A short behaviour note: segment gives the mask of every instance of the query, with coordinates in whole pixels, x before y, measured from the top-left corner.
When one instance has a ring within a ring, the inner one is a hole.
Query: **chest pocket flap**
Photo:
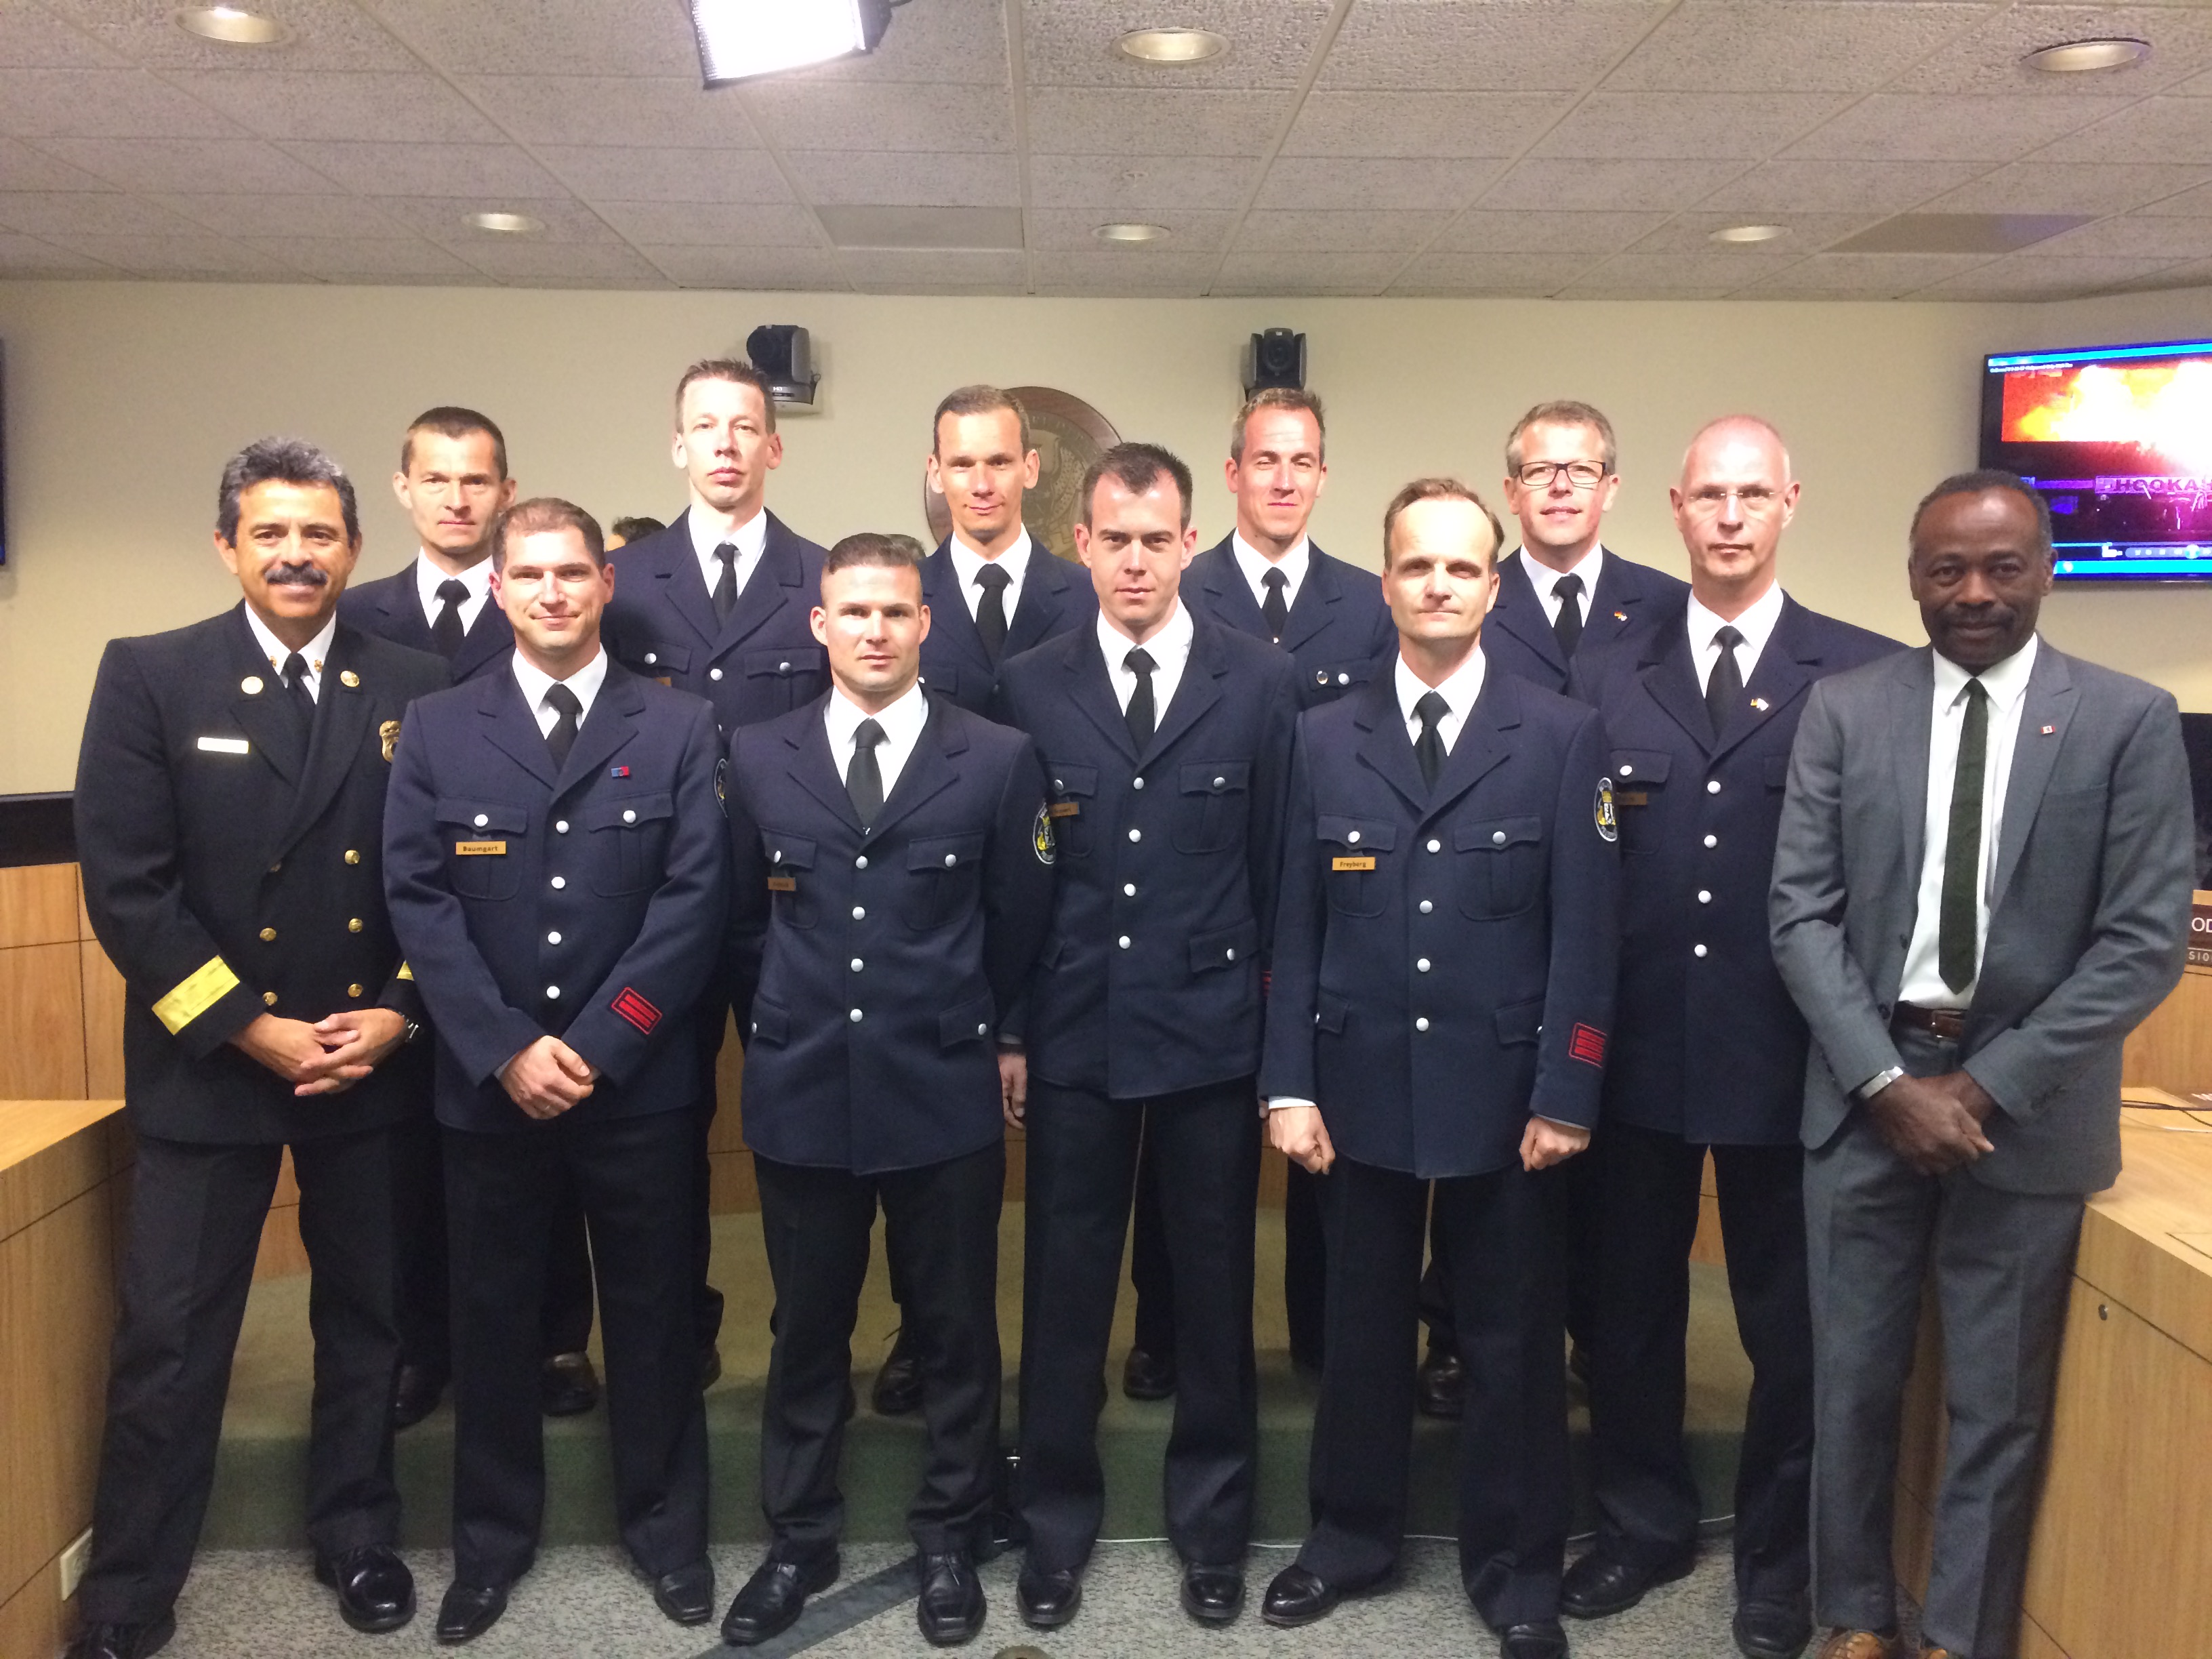
[[[741,653],[740,662],[744,673],[749,677],[788,678],[822,671],[827,659],[823,647],[817,646],[790,646],[749,650]]]
[[[1668,778],[1672,756],[1666,750],[1615,749],[1611,753],[1609,763],[1617,785],[1662,784]]]
[[[671,818],[673,814],[672,795],[667,792],[623,797],[591,802],[584,807],[580,816],[587,829],[596,830],[610,829],[641,828],[654,822]]]
[[[528,809],[520,805],[442,797],[436,801],[435,812],[438,823],[483,836],[520,836],[526,833],[529,819]]]
[[[1249,787],[1250,766],[1249,761],[1226,761],[1210,763],[1201,762],[1185,764],[1180,769],[1181,789],[1184,794],[1217,794],[1244,792]]]
[[[1048,762],[1048,769],[1052,776],[1053,787],[1057,793],[1072,797],[1091,797],[1097,793],[1097,768],[1089,765]]]
[[[1477,822],[1457,827],[1453,844],[1457,851],[1492,851],[1539,843],[1542,839],[1543,822],[1540,816],[1531,815]]]
[[[985,836],[980,832],[951,836],[916,838],[909,847],[908,870],[915,872],[953,869],[979,862],[982,855]]]
[[[1316,830],[1318,839],[1364,850],[1389,851],[1395,848],[1396,825],[1393,822],[1346,816],[1317,815]]]
[[[764,827],[761,832],[763,852],[773,870],[805,871],[813,868],[817,844],[813,839],[797,836]]]
[[[686,645],[655,643],[643,653],[641,660],[646,668],[654,674],[674,676],[689,673],[693,652]]]

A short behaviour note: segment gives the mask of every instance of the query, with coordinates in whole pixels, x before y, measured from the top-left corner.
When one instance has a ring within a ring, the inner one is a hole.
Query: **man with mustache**
[[[173,633],[112,641],[100,665],[83,738],[74,807],[85,902],[96,933],[125,979],[125,1103],[138,1154],[94,1511],[92,1559],[77,1595],[83,1622],[71,1659],[144,1659],[167,1642],[210,1492],[230,1366],[282,1153],[290,1147],[309,1268],[316,1389],[307,1457],[307,1532],[317,1577],[337,1590],[340,1616],[357,1631],[392,1631],[413,1616],[415,1587],[399,1557],[388,1401],[399,1347],[393,1320],[393,1134],[422,1100],[387,1064],[415,1032],[422,1008],[387,915],[380,883],[380,829],[394,747],[411,700],[447,684],[440,660],[364,635],[338,620],[337,603],[361,548],[354,486],[331,459],[303,441],[266,438],[233,456],[222,474],[215,547],[244,592],[239,608]]]

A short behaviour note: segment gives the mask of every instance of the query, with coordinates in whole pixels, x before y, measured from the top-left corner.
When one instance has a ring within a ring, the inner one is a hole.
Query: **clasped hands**
[[[540,1037],[513,1057],[499,1073],[500,1080],[514,1103],[529,1116],[542,1121],[555,1118],[575,1106],[592,1093],[598,1070],[561,1039],[550,1034]]]
[[[404,1039],[406,1021],[393,1010],[376,1007],[341,1011],[313,1023],[263,1013],[232,1038],[232,1043],[257,1062],[293,1085],[295,1097],[341,1093],[370,1074]]]
[[[1327,1173],[1336,1158],[1320,1108],[1301,1105],[1266,1111],[1271,1145],[1314,1174]],[[1591,1131],[1531,1115],[1519,1149],[1523,1169],[1532,1172],[1554,1165],[1584,1150],[1589,1143]]]
[[[1874,1096],[1867,1106],[1876,1133],[1901,1159],[1923,1175],[1940,1175],[1975,1161],[1995,1149],[1982,1128],[1996,1103],[1966,1071],[1960,1070],[1929,1078],[1899,1077]]]

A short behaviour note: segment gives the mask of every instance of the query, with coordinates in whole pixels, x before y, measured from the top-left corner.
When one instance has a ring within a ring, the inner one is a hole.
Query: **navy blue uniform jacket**
[[[1532,1114],[1586,1127],[1595,1124],[1615,993],[1619,865],[1601,797],[1607,740],[1596,711],[1492,670],[1431,792],[1424,785],[1391,680],[1302,715],[1289,810],[1261,1092],[1316,1100],[1337,1152],[1363,1164],[1427,1179],[1477,1175],[1513,1165]]]
[[[313,732],[304,738],[240,606],[171,633],[111,641],[100,664],[82,739],[74,807],[85,903],[97,937],[125,978],[125,1101],[135,1128],[164,1139],[216,1144],[287,1142],[380,1127],[421,1105],[397,1059],[339,1095],[305,1097],[228,1042],[264,1012],[312,1022],[343,1009],[385,1006],[415,1018],[422,1012],[382,899],[380,839],[394,740],[414,699],[447,684],[445,663],[338,625],[325,658]]]
[[[1532,577],[1549,584],[1558,579],[1520,550],[1499,562],[1499,594],[1483,629],[1482,646],[1490,665],[1554,692],[1570,693],[1570,665],[1561,654]],[[1687,583],[1652,568],[1632,562],[1607,548],[1595,593],[1583,595],[1585,625],[1577,653],[1645,634],[1668,615],[1679,614],[1689,592]]]
[[[544,1035],[558,1035],[602,1073],[592,1093],[573,1110],[595,1117],[639,1115],[694,1106],[701,1092],[700,1050],[690,1024],[721,945],[727,895],[727,848],[716,790],[722,751],[707,706],[612,665],[557,775],[546,743],[512,672],[488,676],[417,704],[399,750],[385,825],[386,881],[392,917],[437,1030],[435,1108],[441,1122],[464,1130],[520,1132],[537,1126],[509,1099],[497,1075],[508,1060]]]
[[[1575,693],[1597,706],[1606,722],[1623,862],[1622,977],[1605,1094],[1606,1117],[1705,1144],[1789,1146],[1799,1138],[1808,1032],[1775,966],[1769,939],[1768,895],[1791,746],[1811,685],[1822,678],[1905,648],[1897,641],[1811,611],[1788,599],[1725,731],[1714,739],[1681,607],[1639,638],[1576,654]]]
[[[415,650],[436,654],[436,645],[422,605],[414,560],[397,574],[346,588],[340,599],[337,611],[341,620],[365,632]],[[448,667],[453,682],[457,684],[506,665],[514,643],[511,625],[495,599],[487,597]]]
[[[1288,615],[1280,646],[1296,662],[1300,708],[1332,701],[1389,672],[1397,649],[1397,634],[1376,574],[1334,557],[1310,544],[1308,572]],[[1275,642],[1233,553],[1231,537],[1196,556],[1183,578],[1182,592],[1194,610],[1224,625],[1271,644]]]
[[[947,541],[926,559],[921,568],[924,599],[932,611],[930,632],[921,647],[922,683],[931,693],[948,697],[969,712],[989,716],[995,699],[998,678],[961,588]],[[1098,609],[1096,593],[1087,568],[1054,556],[1035,538],[1015,612],[1011,617],[1000,665],[1050,639],[1091,624]]]
[[[811,630],[811,612],[818,602],[823,548],[796,535],[769,512],[763,556],[726,623],[719,623],[691,539],[688,508],[671,526],[609,554],[618,575],[603,626],[610,654],[633,672],[704,698],[712,705],[719,733],[781,715],[821,696],[829,686],[826,653]]]
[[[1000,1012],[1018,996],[1049,924],[1054,876],[1042,770],[1030,738],[932,696],[928,720],[872,827],[863,830],[828,744],[822,699],[778,720],[738,731],[731,738],[729,805],[738,1029],[747,1035],[744,1139],[751,1150],[779,1162],[873,1173],[921,1167],[975,1152],[1002,1134],[996,1039]]]
[[[1052,926],[1020,1021],[1032,1074],[1051,1083],[1132,1100],[1232,1080],[1256,1071],[1260,1041],[1261,972],[1272,929],[1295,708],[1294,665],[1283,653],[1194,614],[1191,657],[1144,753],[1135,750],[1093,627],[1061,637],[1007,663],[1002,679],[1002,717],[1036,739],[1053,793],[1058,878]]]

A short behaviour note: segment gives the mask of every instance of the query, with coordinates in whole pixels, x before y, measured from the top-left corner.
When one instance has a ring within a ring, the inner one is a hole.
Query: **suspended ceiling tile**
[[[279,240],[243,239],[245,245],[295,266],[301,272],[326,282],[349,283],[386,282],[397,279],[446,280],[471,283],[483,280],[479,273],[450,252],[422,238],[364,234],[342,237],[286,237]]]
[[[108,191],[116,187],[107,180],[54,155],[14,139],[0,139],[0,191]]]
[[[30,0],[0,0],[0,69],[27,68],[120,68],[127,61]],[[56,258],[66,260],[74,258],[53,250]]]
[[[733,245],[821,246],[823,238],[811,212],[801,206],[777,204],[744,205],[714,204],[605,201],[593,204],[597,213],[623,240],[638,246]]]
[[[1147,222],[1166,228],[1170,235],[1161,243],[1121,246],[1103,242],[1094,232],[1105,219],[1092,210],[1032,210],[1026,216],[1031,247],[1064,252],[1090,252],[1110,258],[1144,258],[1157,253],[1172,252],[1178,256],[1218,252],[1237,216],[1225,211],[1177,210],[1160,212]]]
[[[160,236],[196,234],[202,226],[171,212],[149,200],[115,191],[0,192],[0,227],[23,234],[48,237],[70,235]]]
[[[1170,209],[1237,209],[1246,203],[1262,167],[1258,157],[1039,155],[1030,159],[1030,183],[1031,204],[1048,208],[1097,208],[1103,218],[1137,218]]]
[[[1784,158],[1765,162],[1727,182],[1698,205],[1725,213],[1847,213],[1902,211],[1977,176],[1986,164],[1976,162],[1909,161],[1860,161],[1846,167],[1807,158]]]
[[[1500,178],[1479,200],[1483,208],[1526,208],[1553,210],[1674,210],[1697,203],[1742,168],[1740,162],[1667,160],[1539,158],[1521,161]]]
[[[255,192],[173,194],[147,198],[211,233],[245,240],[297,238],[341,240],[355,237],[365,241],[404,236],[404,228],[366,201],[326,190],[323,193],[295,195]]]
[[[770,247],[641,245],[640,252],[682,287],[711,289],[839,291],[847,287],[834,253],[818,247]]]
[[[370,10],[385,20],[395,33],[445,72],[457,74],[508,75],[525,64],[536,74],[699,77],[700,60],[684,6],[665,0],[588,0],[587,3],[546,4],[538,0],[367,0]]]
[[[2212,216],[2212,182],[2160,198],[2142,205],[2138,210],[2143,214],[2153,216],[2177,215],[2185,216]]]
[[[251,191],[312,192],[328,188],[329,179],[262,139],[240,138],[62,138],[41,140],[39,148],[122,189],[162,192]]]
[[[129,236],[88,235],[52,239],[62,246],[143,277],[295,281],[297,274],[278,249],[250,247],[234,240],[204,234]]]
[[[1621,250],[1668,220],[1664,212],[1570,211],[1477,209],[1461,216],[1437,241],[1437,250],[1510,254],[1606,254]]]
[[[1452,216],[1446,211],[1433,209],[1424,210],[1364,210],[1328,211],[1257,209],[1246,216],[1237,240],[1239,251],[1269,251],[1286,253],[1373,252],[1404,258],[1443,228]]]
[[[81,253],[27,235],[0,232],[0,277],[21,279],[70,276],[114,276],[122,274],[114,267]]]
[[[1406,260],[1405,252],[1372,249],[1293,252],[1241,248],[1225,257],[1213,291],[1219,294],[1294,295],[1311,293],[1377,293],[1391,280]]]
[[[629,246],[615,243],[561,242],[520,238],[484,238],[451,246],[453,251],[483,273],[507,281],[585,286],[670,287],[670,280]]]
[[[760,148],[760,143],[737,88],[702,89],[697,79],[516,74],[466,77],[459,82],[516,142],[533,145],[582,145],[649,148]]]
[[[2075,297],[2110,290],[2130,282],[2157,274],[2178,262],[2168,260],[2116,258],[2070,258],[2028,252],[2011,256],[1915,292],[1916,298],[2021,299]]]
[[[403,197],[377,198],[375,205],[404,227],[449,247],[475,264],[477,248],[524,245],[613,243],[619,238],[591,207],[566,197],[543,198],[500,196],[485,198]],[[485,231],[471,223],[471,216],[484,210],[517,213],[538,221],[539,229],[526,234]]]
[[[349,0],[252,0],[246,9],[282,23],[289,33],[285,41],[251,47],[212,41],[187,33],[175,22],[176,0],[43,0],[44,4],[125,60],[152,69],[313,70],[419,70],[421,65],[404,47]]]
[[[890,29],[876,52],[794,72],[791,81],[908,82],[918,83],[1009,85],[1004,0],[925,0],[895,9]]]
[[[964,206],[1018,206],[1022,203],[1018,158],[1010,154],[878,151],[793,150],[785,156],[804,198],[817,204],[867,203],[893,204]]]
[[[0,135],[35,138],[210,137],[241,136],[234,123],[190,95],[141,70],[16,70],[0,71]]]
[[[1267,154],[1290,106],[1289,95],[1279,92],[1103,90],[1076,88],[1059,89],[1029,100],[1029,134],[1031,150],[1037,153],[1188,156],[1260,156]]]
[[[1711,239],[1714,232],[1745,222],[1740,215],[1711,213],[1700,210],[1674,216],[1634,245],[1635,252],[1730,253],[1748,249],[1768,254],[1803,256],[1830,245],[1881,220],[1882,215],[1850,215],[1790,214],[1781,216],[1773,222],[1783,226],[1785,234],[1769,242],[1743,245],[1717,244]]]
[[[1867,299],[1893,298],[1967,272],[1990,262],[1985,255],[1886,254],[1838,254],[1821,253],[1781,270],[1742,290],[1744,297],[1834,297]]]
[[[1541,156],[1599,158],[1629,156],[1652,159],[1762,159],[1842,109],[1848,99],[1835,94],[1686,94],[1668,92],[1597,93],[1537,142],[1533,153]]]
[[[1023,11],[1029,83],[1033,87],[1072,86],[1183,89],[1212,88],[1289,88],[1300,83],[1332,7],[1328,0],[1185,0],[1165,14],[1152,0],[1029,0]],[[1115,50],[1115,42],[1128,31],[1169,25],[1210,30],[1227,37],[1229,48],[1213,58],[1191,64],[1164,65],[1138,62]]]
[[[1373,93],[1316,92],[1308,97],[1282,149],[1289,155],[1431,158],[1503,158],[1516,155],[1567,107],[1569,100],[1558,94],[1408,92],[1390,96],[1386,112]]]
[[[2148,166],[2113,163],[2057,163],[2038,158],[1993,171],[1923,204],[1926,210],[1941,212],[2105,213],[2129,210],[2146,202],[2178,193],[2212,178],[2212,168]]]
[[[1705,252],[1645,253],[1633,251],[1618,254],[1586,271],[1577,281],[1577,288],[1599,287],[1609,291],[1629,289],[1661,293],[1685,290],[1731,292],[1765,279],[1802,258],[1802,252],[1765,253],[1751,248],[1723,250],[1715,248]]]
[[[471,192],[489,200],[507,197],[555,198],[563,194],[565,187],[520,148],[506,144],[479,145],[362,142],[292,142],[283,147],[287,154],[343,188],[365,196],[451,197]]]
[[[275,139],[374,141],[400,131],[420,142],[496,142],[500,134],[447,82],[427,73],[252,70],[172,70],[171,81],[246,129]]]
[[[563,185],[587,200],[606,200],[758,204],[789,203],[796,198],[765,151],[704,149],[659,149],[579,145],[537,147],[536,154]]]
[[[2212,64],[2212,16],[2191,4],[2142,6],[2027,3],[2001,9],[1897,79],[1898,89],[1942,93],[1985,93],[2030,97],[2068,96],[2071,82],[2093,81],[2098,91],[2140,97]],[[2113,36],[2147,40],[2154,47],[2148,59],[2127,68],[2085,76],[2057,74],[2030,69],[2020,60],[2041,47],[2084,38]]]
[[[985,87],[897,83],[848,84],[772,80],[747,86],[746,99],[769,140],[789,149],[869,151],[958,149],[973,154],[1011,150],[1013,125],[1007,97],[1000,88]]]
[[[1587,84],[1659,21],[1669,8],[1661,0],[1577,0],[1573,3],[1486,3],[1482,0],[1382,0],[1353,7],[1337,37],[1317,85],[1330,89],[1573,89]]]
[[[1838,4],[1828,0],[1690,0],[1662,22],[1607,78],[1607,88],[1706,92],[1791,90],[1862,92],[1872,90],[1935,51],[1954,34],[2001,9],[1994,4]]]
[[[2142,101],[2092,125],[2057,139],[2039,158],[2057,161],[2184,164],[2212,164],[2212,100],[2195,98],[2155,98]]]
[[[1320,210],[1460,208],[1472,199],[1497,175],[1497,163],[1440,159],[1396,159],[1285,155],[1273,164],[1255,205],[1261,208]]]
[[[1018,251],[974,250],[969,251],[848,249],[840,259],[857,289],[878,292],[970,291],[1021,292],[1026,283],[1026,258]]]
[[[2212,217],[2134,215],[2105,219],[2039,243],[2036,252],[2051,255],[2177,259],[2212,258]]]
[[[2035,99],[1996,96],[1877,94],[1866,98],[1791,146],[1791,155],[1840,160],[1948,161],[2008,161],[2069,132],[2127,107],[2127,99],[2085,94]]]
[[[1033,257],[1038,294],[1140,296],[1196,295],[1205,293],[1219,261],[1213,253],[1176,252],[1171,246],[1085,251],[1040,250]]]

